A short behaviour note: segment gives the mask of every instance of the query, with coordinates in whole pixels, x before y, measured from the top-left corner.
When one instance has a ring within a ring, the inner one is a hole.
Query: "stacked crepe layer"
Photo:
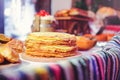
[[[76,46],[76,37],[73,35],[72,35],[66,33],[50,32],[36,32],[29,34],[27,38],[25,43],[26,49],[26,54],[28,55],[40,57],[66,57],[71,56],[76,54],[77,47]]]

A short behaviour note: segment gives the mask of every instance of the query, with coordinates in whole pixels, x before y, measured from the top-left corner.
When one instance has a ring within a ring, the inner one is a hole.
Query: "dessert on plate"
[[[54,28],[52,24],[55,20],[54,16],[50,15],[49,13],[44,10],[40,10],[39,12],[35,14],[35,18],[31,27],[33,33],[34,32],[53,32],[54,30]]]
[[[69,34],[65,33],[53,32],[33,32],[35,33],[30,33],[27,38],[25,42],[26,50],[25,54],[26,53],[28,55],[38,57],[45,57],[50,58],[48,57],[60,58],[72,56],[76,54],[77,53],[76,38],[74,35]]]

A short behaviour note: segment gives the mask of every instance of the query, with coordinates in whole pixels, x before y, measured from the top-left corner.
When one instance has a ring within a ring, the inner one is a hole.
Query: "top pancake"
[[[67,45],[74,46],[76,43],[76,37],[73,35],[66,33],[52,32],[33,32],[35,33],[30,33],[27,38],[26,41],[26,46],[29,44],[34,44],[32,43],[36,44],[37,42],[37,44],[50,45]]]

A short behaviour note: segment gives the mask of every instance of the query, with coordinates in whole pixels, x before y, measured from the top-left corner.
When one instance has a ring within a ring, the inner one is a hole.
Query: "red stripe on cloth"
[[[108,58],[107,71],[107,80],[110,80],[110,75],[111,65],[111,61],[109,56],[106,58]]]
[[[95,56],[97,60],[99,65],[100,71],[101,77],[100,75],[101,79],[102,80],[104,80],[105,79],[104,72],[103,62],[99,55],[98,54],[94,54],[94,56]]]
[[[102,60],[103,64],[103,69],[104,67],[103,72],[104,70],[104,75],[105,77],[106,68],[107,64],[106,66],[106,57],[104,53],[100,53],[99,55]]]
[[[66,75],[66,80],[74,80],[75,79],[74,76],[74,71],[72,70],[74,70],[71,64],[69,63],[71,62],[65,61],[59,63],[59,65],[64,69],[65,77]]]
[[[58,65],[57,64],[53,64],[48,66],[53,69],[55,74],[55,80],[61,80],[61,75],[60,77],[61,71]]]
[[[118,79],[117,78],[117,76],[119,69],[119,60],[117,59],[119,59],[117,55],[113,53],[115,61],[115,65],[116,63],[115,68],[115,75],[113,72],[114,76],[114,80]]]

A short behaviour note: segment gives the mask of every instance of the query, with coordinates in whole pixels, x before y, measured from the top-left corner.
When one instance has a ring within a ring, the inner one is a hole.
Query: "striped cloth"
[[[43,65],[39,64],[33,64],[21,65],[16,69],[14,69],[4,70],[0,72],[0,80],[120,80],[120,34],[116,34],[118,35],[114,36],[112,40],[107,43],[101,51],[84,54],[83,54],[79,57],[73,59],[63,60],[65,61],[60,61],[55,63]]]

